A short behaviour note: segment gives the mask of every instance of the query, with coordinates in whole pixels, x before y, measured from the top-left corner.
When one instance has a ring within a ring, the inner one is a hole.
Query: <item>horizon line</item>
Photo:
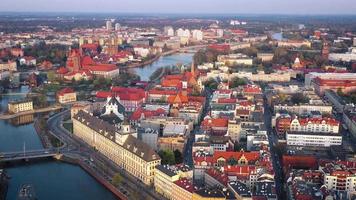
[[[264,16],[268,15],[273,16],[279,15],[284,16],[356,16],[356,14],[354,13],[316,13],[312,14],[302,13],[223,13],[215,12],[217,13],[209,12],[149,12],[127,11],[4,11],[0,10],[0,16],[6,14],[22,14],[20,13],[27,14],[121,14],[150,15],[154,15],[152,16],[159,15],[215,15],[226,16],[237,15],[235,16],[242,15]]]

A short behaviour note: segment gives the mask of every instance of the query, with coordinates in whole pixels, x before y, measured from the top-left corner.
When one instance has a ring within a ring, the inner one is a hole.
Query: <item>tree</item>
[[[175,156],[173,151],[171,150],[160,150],[158,153],[161,158],[161,164],[164,165],[174,165],[175,163]]]
[[[178,150],[175,150],[174,152],[175,160],[175,164],[181,164],[183,161],[183,157],[182,153]]]
[[[118,187],[123,181],[123,177],[118,173],[116,173],[112,179],[112,184],[116,187]]]
[[[301,93],[296,93],[292,95],[291,100],[293,104],[295,104],[308,103],[309,101],[309,99]]]
[[[241,78],[237,77],[233,78],[230,82],[230,86],[231,88],[235,88],[242,85],[246,85],[247,84],[245,80]]]
[[[218,86],[218,82],[212,78],[211,78],[204,83],[205,87],[210,88],[212,90],[216,90]]]

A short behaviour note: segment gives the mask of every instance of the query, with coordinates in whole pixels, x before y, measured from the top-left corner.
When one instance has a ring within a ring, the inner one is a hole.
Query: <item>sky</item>
[[[124,13],[183,13],[195,13],[220,14],[224,13],[229,14],[298,14],[302,15],[331,14],[356,14],[356,0],[1,0],[0,5],[0,12],[8,11],[27,12],[96,12],[101,13],[105,12]]]

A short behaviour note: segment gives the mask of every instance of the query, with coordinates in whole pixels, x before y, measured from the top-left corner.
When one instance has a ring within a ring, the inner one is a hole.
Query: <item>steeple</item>
[[[194,59],[193,59],[191,67],[191,73],[194,78],[195,76],[195,68]]]

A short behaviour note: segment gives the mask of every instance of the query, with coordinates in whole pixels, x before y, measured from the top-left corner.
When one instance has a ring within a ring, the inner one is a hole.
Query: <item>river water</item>
[[[17,193],[22,184],[31,184],[34,186],[38,199],[43,200],[96,200],[100,199],[111,200],[115,200],[114,196],[94,179],[79,167],[72,165],[54,161],[53,161],[18,166],[6,169],[10,177],[11,177],[7,196],[7,200],[16,200]],[[0,120],[0,152],[23,151],[24,147],[28,150],[40,149],[43,148],[39,138],[34,129],[31,116],[27,116],[26,118],[20,120],[8,121]],[[15,95],[3,96],[0,100],[0,106],[3,113],[7,108],[7,102],[11,100],[24,98],[28,88],[26,87],[21,87],[23,88],[11,91]],[[21,125],[24,121],[27,125]],[[24,93],[21,95],[16,93]]]
[[[150,76],[159,68],[161,67],[165,67],[174,65],[179,64],[188,64],[192,62],[192,60],[193,54],[189,53],[181,53],[177,54],[166,56],[160,58],[156,61],[149,65],[143,67],[137,68],[134,69],[134,72],[141,77],[141,81],[148,81]]]

